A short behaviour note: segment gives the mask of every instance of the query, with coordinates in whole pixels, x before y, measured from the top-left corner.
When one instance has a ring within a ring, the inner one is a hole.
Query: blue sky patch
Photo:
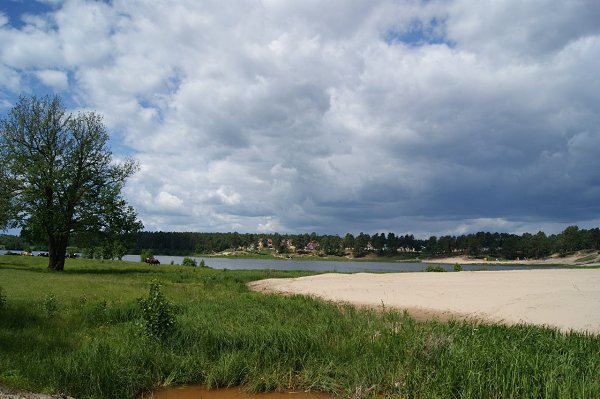
[[[420,47],[425,45],[438,44],[444,44],[450,47],[454,47],[455,43],[448,40],[445,35],[445,21],[433,17],[431,20],[425,22],[421,20],[416,19],[412,21],[408,29],[402,31],[398,30],[390,30],[385,34],[384,39],[385,42],[391,45],[398,43],[403,43],[412,47]]]
[[[37,15],[46,13],[52,11],[56,7],[48,3],[30,0],[2,0],[0,7],[0,11],[6,15],[9,19],[9,25],[18,29],[25,25],[22,19],[23,14]]]

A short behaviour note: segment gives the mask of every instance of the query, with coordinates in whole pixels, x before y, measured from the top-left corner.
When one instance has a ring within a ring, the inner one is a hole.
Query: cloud
[[[47,69],[45,70],[36,71],[35,74],[40,81],[45,85],[52,88],[62,91],[68,89],[68,78],[66,73],[62,71],[52,70]]]
[[[281,232],[284,228],[279,222],[276,218],[268,217],[265,221],[264,223],[259,223],[257,229],[258,232],[268,233]]]
[[[166,209],[173,209],[177,210],[183,205],[183,201],[178,197],[162,190],[158,195],[156,199],[156,205],[161,208]]]
[[[594,151],[600,145],[600,82],[596,76],[600,66],[600,9],[594,1],[556,2],[548,0],[491,2],[449,1],[336,1],[326,2],[242,1],[234,3],[160,0],[153,2],[57,2],[50,11],[28,14],[20,28],[0,24],[0,61],[0,99],[41,90],[30,77],[34,76],[46,86],[69,91],[74,106],[102,113],[115,141],[131,149],[143,168],[128,184],[126,193],[149,229],[173,230],[322,232],[331,233],[387,231],[435,234],[483,229],[521,231],[546,226],[551,229],[600,219],[599,160]]]
[[[552,2],[545,0],[535,0],[525,3],[515,0],[508,0],[500,2],[482,1],[475,4],[465,0],[452,2],[448,9],[448,19],[452,21],[448,26],[448,36],[465,48],[488,57],[503,58],[505,62],[510,62],[508,58],[513,58],[512,62],[519,62],[525,59],[532,60],[559,51],[570,43],[583,37],[594,36],[600,34],[600,28],[597,23],[600,13],[600,5],[593,1]]]

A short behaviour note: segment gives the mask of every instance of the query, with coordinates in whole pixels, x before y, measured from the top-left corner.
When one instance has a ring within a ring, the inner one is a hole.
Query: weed
[[[456,263],[457,264],[454,264],[453,268],[454,272],[459,272],[463,270],[462,266],[460,264]]]
[[[441,266],[436,266],[428,265],[425,269],[424,271],[427,272],[446,272],[446,270]]]
[[[46,312],[47,316],[52,317],[58,310],[58,302],[56,296],[52,293],[48,293],[45,297],[43,301],[43,306]]]
[[[161,284],[155,281],[151,283],[148,298],[140,298],[139,302],[142,312],[145,330],[147,335],[160,339],[164,338],[173,330],[175,319],[172,306],[167,300],[161,291]]]
[[[198,265],[196,260],[192,258],[186,257],[185,256],[182,262],[182,266],[195,267]]]

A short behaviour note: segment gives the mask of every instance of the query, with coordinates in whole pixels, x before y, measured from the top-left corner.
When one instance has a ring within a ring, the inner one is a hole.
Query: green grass
[[[598,256],[598,254],[597,253],[593,253],[576,259],[576,262],[585,263],[583,262],[588,262],[592,261],[597,260]]]
[[[476,325],[465,322],[417,322],[404,313],[373,311],[326,303],[301,296],[282,297],[249,292],[246,282],[269,277],[295,277],[308,274],[303,272],[251,271],[229,271],[169,266],[154,267],[139,263],[68,260],[64,273],[48,272],[45,258],[0,257],[0,284],[6,303],[0,314],[0,384],[16,388],[50,392],[64,392],[77,398],[133,398],[158,386],[198,383],[214,387],[245,385],[250,390],[313,389],[350,397],[445,398],[583,398],[600,397],[600,337],[576,333],[563,334],[555,330],[529,326]],[[139,298],[147,296],[151,281],[161,281],[163,294],[172,302],[175,315],[175,327],[172,333],[161,341],[144,334]]]

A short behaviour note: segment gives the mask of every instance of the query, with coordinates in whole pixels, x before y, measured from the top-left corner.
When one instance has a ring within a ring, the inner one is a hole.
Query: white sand
[[[498,260],[492,257],[482,259],[467,257],[469,256],[456,256],[423,260],[424,263],[459,264],[515,264],[532,265],[536,264],[559,265],[570,265],[593,266],[600,265],[600,251],[579,251],[579,252],[566,256],[561,257],[557,255],[554,255],[546,258],[536,259],[502,260]],[[578,261],[581,259],[586,259],[583,261]]]
[[[564,331],[573,330],[600,333],[600,269],[592,270],[541,270],[507,271],[452,272],[442,273],[338,274],[332,273],[292,279],[268,279],[251,283],[250,287],[255,290],[273,293],[310,295],[327,300],[365,306],[405,309],[418,318],[437,317],[445,320],[451,318],[472,318],[485,321],[511,324],[526,323],[557,327]]]

